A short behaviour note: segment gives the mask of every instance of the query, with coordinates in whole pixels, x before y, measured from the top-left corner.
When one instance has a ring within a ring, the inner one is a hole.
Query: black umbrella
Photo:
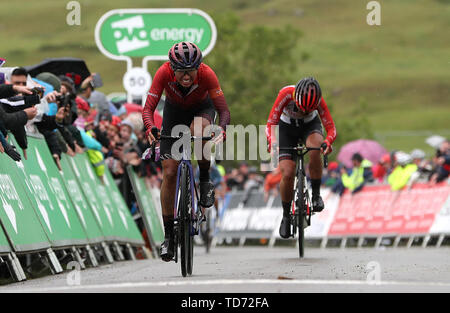
[[[62,58],[49,58],[45,60],[38,64],[25,67],[25,68],[32,77],[35,77],[39,74],[43,72],[49,72],[58,76],[62,75],[70,77],[74,82],[76,86],[80,85],[82,81],[91,75],[91,74],[84,60],[75,58],[66,57]]]

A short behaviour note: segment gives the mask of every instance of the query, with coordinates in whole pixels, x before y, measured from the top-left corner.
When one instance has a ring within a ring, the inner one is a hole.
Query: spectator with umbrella
[[[377,163],[386,153],[388,153],[386,149],[377,142],[372,140],[362,139],[352,141],[346,144],[341,148],[337,157],[338,161],[342,163],[348,168],[352,167],[352,158],[355,153],[359,153],[363,158],[373,163]]]

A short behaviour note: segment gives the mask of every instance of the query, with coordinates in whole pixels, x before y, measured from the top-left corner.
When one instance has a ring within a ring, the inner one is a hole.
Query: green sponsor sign
[[[140,211],[146,228],[149,239],[153,241],[154,244],[160,246],[164,240],[164,232],[160,217],[157,211],[150,191],[147,187],[143,178],[139,177],[133,170],[130,166],[127,168],[129,177],[133,187],[134,193],[138,202]]]
[[[122,223],[117,224],[123,230],[121,231],[126,233],[127,242],[139,245],[144,245],[144,241],[128,208],[121,194],[108,169],[106,169],[104,177],[105,186],[100,185],[100,187],[105,187],[106,195],[110,197],[111,203],[111,207],[116,216],[119,216]],[[105,196],[105,202],[108,202]]]
[[[148,60],[168,60],[168,51],[176,42],[187,41],[195,43],[202,51],[205,56],[211,51],[215,44],[217,32],[214,22],[209,15],[199,9],[120,9],[110,11],[103,15],[96,25],[95,34],[96,43],[102,53],[110,58],[118,60],[125,60],[131,57],[144,57]]]
[[[99,179],[96,176],[92,167],[86,154],[77,154],[76,156],[68,159],[71,166],[76,177],[80,187],[84,193],[85,197],[89,204],[93,214],[102,232],[108,241],[112,241],[116,240],[115,236],[114,225],[109,209],[104,207],[101,199],[97,190],[100,183]]]
[[[35,203],[30,202],[29,192],[24,189],[24,178],[19,176],[16,163],[4,154],[0,154],[0,218],[3,228],[7,235],[11,243],[13,250],[17,252],[25,252],[35,250],[41,250],[51,248],[47,237],[32,206],[37,207]],[[3,237],[0,240],[0,246],[4,246]]]
[[[143,245],[142,237],[137,229],[136,225],[124,203],[122,198],[114,194],[119,192],[110,175],[109,170],[106,169],[104,178],[105,184],[102,183],[95,173],[93,168],[88,159],[87,155],[83,154],[78,154],[73,158],[69,158],[72,166],[83,191],[94,212],[94,214],[107,240]]]
[[[44,139],[39,139],[28,136],[28,161],[23,158],[21,162],[16,162],[18,171],[26,185],[25,190],[37,211],[39,217],[45,231],[53,247],[60,247],[76,245],[84,245],[88,243],[87,236],[77,214],[68,194],[65,190],[63,181]]]
[[[63,170],[62,175],[66,188],[71,198],[78,215],[87,235],[90,242],[95,243],[99,242],[104,241],[103,234],[99,227],[88,202],[86,199],[70,164],[70,157],[64,154],[61,159],[61,165]]]

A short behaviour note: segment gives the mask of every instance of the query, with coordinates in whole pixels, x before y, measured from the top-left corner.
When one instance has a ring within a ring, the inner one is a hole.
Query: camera
[[[71,93],[67,93],[59,96],[56,96],[56,102],[58,106],[58,109],[62,107],[70,106],[70,101],[75,100],[76,96],[76,95]]]
[[[31,89],[32,93],[36,96],[36,94],[39,98],[40,100],[43,97],[44,93],[44,89],[40,87],[35,87]]]

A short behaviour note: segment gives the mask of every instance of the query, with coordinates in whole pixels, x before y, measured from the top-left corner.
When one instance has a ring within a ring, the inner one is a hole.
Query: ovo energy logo
[[[205,55],[211,51],[215,43],[217,34],[215,25],[211,18],[205,12],[195,9],[120,9],[107,12],[97,23],[95,34],[96,42],[101,52],[110,58],[118,60],[124,60],[133,57],[145,57],[152,60],[167,60],[167,52],[173,44],[182,41],[188,41],[196,43]]]
[[[114,37],[117,41],[116,42],[117,49],[120,54],[123,54],[135,50],[147,47],[151,44],[149,41],[144,39],[147,37],[147,33],[144,29],[144,22],[143,17],[139,15],[114,22],[111,25],[112,29],[114,29]],[[131,36],[131,40],[129,39]]]

